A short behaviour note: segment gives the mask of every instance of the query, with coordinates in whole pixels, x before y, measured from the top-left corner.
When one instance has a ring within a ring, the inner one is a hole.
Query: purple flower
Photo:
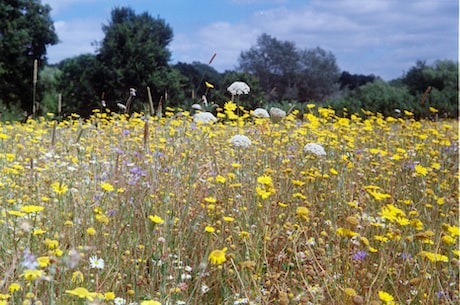
[[[365,259],[367,256],[367,252],[365,251],[359,251],[355,253],[352,257],[353,260],[360,260],[360,261]]]
[[[411,254],[401,253],[400,256],[402,259],[407,260],[405,259],[409,259],[413,256]]]
[[[30,253],[28,249],[25,249],[22,263],[21,263],[23,267],[27,269],[34,270],[38,267],[38,263],[34,254]]]

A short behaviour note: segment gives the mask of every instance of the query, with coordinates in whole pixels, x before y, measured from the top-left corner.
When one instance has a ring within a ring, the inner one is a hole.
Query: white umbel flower
[[[272,121],[276,123],[281,121],[285,116],[286,118],[286,113],[285,111],[281,109],[276,107],[272,107],[270,110],[270,116],[272,120]]]
[[[250,139],[246,136],[242,135],[234,135],[230,140],[230,142],[233,146],[246,148],[250,146],[252,143]]]
[[[266,109],[261,108],[257,108],[252,112],[252,116],[260,118],[269,118],[270,116]]]
[[[326,153],[324,149],[320,144],[314,143],[308,143],[303,147],[304,152],[310,152],[318,156],[326,156]]]
[[[206,123],[216,122],[217,120],[217,119],[212,113],[208,112],[202,112],[195,114],[193,117],[194,122],[197,123]]]
[[[200,104],[194,104],[190,107],[193,109],[197,110],[201,110],[202,108]]]
[[[233,82],[227,89],[232,95],[236,95],[247,94],[250,92],[250,88],[246,83],[239,81],[235,81],[237,82]]]

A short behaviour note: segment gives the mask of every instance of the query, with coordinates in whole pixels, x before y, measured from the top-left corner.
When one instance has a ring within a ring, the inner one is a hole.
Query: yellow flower
[[[152,300],[146,300],[144,301],[143,301],[139,304],[142,305],[163,305],[160,302]]]
[[[246,231],[242,231],[239,233],[239,237],[242,239],[247,239],[250,235],[250,233]]]
[[[203,199],[208,203],[215,203],[217,202],[216,198],[212,197],[207,197]]]
[[[207,88],[213,89],[214,87],[214,85],[206,81],[205,80],[205,84]]]
[[[164,221],[160,216],[154,215],[149,215],[148,218],[155,224],[163,224],[164,222]]]
[[[87,229],[86,232],[88,235],[92,236],[96,234],[96,230],[92,227],[91,227]]]
[[[226,178],[220,175],[218,175],[218,177],[217,175],[215,179],[216,181],[216,182],[220,183],[224,183],[226,182]]]
[[[226,260],[225,253],[227,250],[227,248],[226,247],[221,250],[214,250],[209,254],[208,259],[211,263],[212,264],[218,265],[223,264]]]
[[[205,232],[211,233],[215,232],[215,229],[214,228],[210,226],[206,226],[205,228]]]
[[[49,249],[54,249],[58,248],[59,244],[60,243],[56,240],[52,240],[47,238],[44,242],[45,244],[48,248]]]
[[[40,278],[43,274],[44,273],[40,270],[35,270],[27,269],[27,271],[26,269],[22,275],[27,281],[33,281],[38,278]]]
[[[336,230],[336,234],[339,236],[341,236],[351,238],[357,236],[360,234],[353,231],[343,228],[339,228]]]
[[[104,299],[107,300],[113,300],[115,299],[115,295],[114,292],[108,292],[104,293]]]
[[[393,296],[388,293],[384,291],[379,291],[378,293],[381,301],[385,302],[385,304],[392,304],[394,299]]]
[[[418,163],[415,167],[415,172],[416,170],[417,175],[422,176],[426,176],[428,172],[428,169],[424,167],[419,164]]]
[[[85,298],[89,300],[89,301],[93,301],[97,294],[96,292],[89,292],[86,288],[80,287],[78,287],[72,290],[66,290],[66,293],[72,295],[77,296],[80,298],[85,299]]]
[[[76,271],[72,273],[72,278],[71,276],[72,282],[73,282],[78,284],[83,282],[84,281],[84,277],[83,273],[79,271]]]
[[[37,260],[38,263],[40,268],[46,268],[50,263],[50,257],[48,256],[41,256],[43,257],[38,257]]]
[[[224,215],[223,220],[227,222],[231,222],[235,221],[235,218],[227,216],[225,216]]]
[[[439,254],[425,251],[421,251],[418,255],[426,258],[432,262],[448,262],[448,257],[444,255]]]
[[[272,178],[270,176],[264,175],[265,176],[261,176],[257,178],[257,182],[265,185],[272,185]]]
[[[308,215],[309,217],[309,209],[306,207],[301,206],[296,209],[296,214],[297,216],[302,218],[307,221],[309,220]]]
[[[103,190],[107,192],[111,192],[114,191],[114,188],[110,183],[106,182],[102,182],[100,185]]]
[[[9,213],[8,214],[13,216],[22,217],[26,216],[26,213],[21,212],[19,211],[11,210],[7,212]]]
[[[382,193],[374,191],[367,189],[369,190],[367,190],[369,194],[377,200],[383,200],[389,198],[391,198],[391,195],[389,194]]]
[[[352,297],[357,295],[356,291],[352,288],[345,288],[345,290],[344,291],[347,296]]]
[[[42,229],[38,228],[33,230],[33,235],[41,235],[45,233],[46,233],[46,231]]]
[[[27,213],[35,213],[43,211],[45,208],[42,206],[31,205],[21,206],[21,211]]]
[[[19,283],[13,282],[15,283],[10,284],[8,288],[8,291],[11,293],[13,293],[21,289],[21,287]]]
[[[65,184],[58,182],[54,182],[51,186],[52,190],[58,195],[62,195],[66,193],[68,190],[68,186]]]

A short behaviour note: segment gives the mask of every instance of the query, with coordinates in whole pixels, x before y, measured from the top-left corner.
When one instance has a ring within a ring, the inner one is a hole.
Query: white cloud
[[[221,56],[216,59],[215,68],[220,70],[233,68],[241,51],[247,50],[254,45],[259,34],[266,33],[281,40],[294,41],[299,48],[312,48],[317,46],[330,51],[336,56],[340,68],[349,72],[367,74],[373,73],[387,80],[401,76],[403,71],[414,65],[417,59],[424,59],[431,62],[437,59],[457,59],[458,49],[458,24],[457,15],[458,5],[453,0],[437,1],[428,0],[408,1],[390,0],[386,1],[376,0],[363,1],[359,0],[330,0],[326,1],[315,0],[294,10],[283,7],[255,12],[251,18],[238,22],[215,22],[186,36],[178,33],[180,38],[172,49],[177,50],[175,54],[178,60],[186,57],[197,56],[196,60],[207,62],[201,58],[216,51]],[[184,39],[188,41],[179,48]]]
[[[54,24],[57,34],[60,39],[60,43],[54,46],[48,46],[47,55],[50,60],[50,63],[55,63],[67,58],[73,57],[85,53],[95,53],[95,47],[91,45],[93,42],[102,40],[103,36],[101,28],[101,21],[98,19],[75,19],[68,21],[56,21]]]

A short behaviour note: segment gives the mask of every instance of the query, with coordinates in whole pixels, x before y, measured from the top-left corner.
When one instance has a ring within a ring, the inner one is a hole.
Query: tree
[[[239,59],[239,69],[244,72],[250,73],[259,79],[260,86],[266,95],[267,99],[282,99],[307,101],[312,100],[322,101],[336,90],[334,85],[337,81],[339,76],[339,70],[334,56],[331,52],[327,52],[319,47],[312,49],[299,50],[293,42],[284,41],[280,41],[266,34],[262,34],[257,40],[256,46],[251,47],[250,50],[241,52]]]
[[[167,48],[173,37],[171,27],[159,18],[154,19],[146,12],[138,15],[130,8],[121,7],[113,9],[109,23],[103,26],[104,38],[100,44],[97,60],[101,65],[101,82],[98,86],[99,94],[105,93],[106,99],[111,101],[123,99],[130,88],[136,88],[141,99],[146,98],[145,87],[150,86],[154,99],[166,98],[166,92],[170,98],[179,98],[178,85],[164,83],[169,78],[168,74],[172,73],[171,77],[177,81],[178,75],[167,65],[170,58],[170,52]]]
[[[42,5],[40,0],[21,0],[0,2],[0,101],[6,104],[18,106],[29,112],[32,110],[33,98],[32,90],[33,80],[34,60],[38,60],[42,67],[46,62],[46,46],[57,44],[58,40],[50,15],[50,5]]]
[[[398,115],[398,111],[407,110],[413,111],[413,98],[409,93],[406,87],[395,87],[380,79],[376,79],[374,82],[370,82],[352,91],[346,96],[331,103],[331,105],[336,111],[337,115],[342,115],[344,110],[343,108],[346,108],[348,114],[361,113],[361,109],[375,113],[380,113],[385,116],[393,116]]]
[[[333,54],[318,47],[314,49],[304,50],[300,52],[299,69],[298,80],[299,94],[298,99],[304,101],[314,101],[323,102],[337,90],[336,85],[339,78],[339,69],[336,63],[336,60]]]
[[[101,99],[103,98],[95,88],[99,83],[100,66],[95,55],[89,54],[84,54],[71,58],[65,59],[58,64],[59,74],[59,81],[58,90],[62,95],[62,111],[64,114],[77,113],[85,117],[89,116],[93,108],[101,108]],[[117,106],[114,103],[113,108]]]
[[[339,78],[340,90],[348,89],[349,90],[354,90],[361,86],[362,86],[369,82],[373,82],[376,78],[373,74],[368,75],[358,74],[351,74],[347,71],[343,71],[340,76]]]
[[[192,99],[192,95],[195,102],[200,99],[201,99],[202,95],[207,94],[208,99],[212,100],[213,96],[215,90],[221,89],[223,85],[222,80],[222,75],[217,71],[209,65],[199,62],[192,62],[191,64],[187,63],[179,62],[173,66],[186,78],[185,87],[183,88],[185,95],[187,99]],[[214,85],[214,90],[208,90],[205,84],[205,80],[206,81]]]
[[[250,50],[241,52],[239,59],[239,69],[245,72],[252,74],[259,79],[260,86],[268,98],[282,98],[284,93],[295,86],[295,74],[299,56],[294,43],[286,41],[282,42],[267,34],[262,34],[257,40],[256,46],[251,47]]]
[[[418,108],[420,108],[420,115],[423,117],[430,115],[429,108],[430,106],[437,109],[442,116],[454,117],[458,117],[458,63],[451,60],[441,60],[435,61],[433,65],[427,65],[425,61],[419,61],[412,67],[402,79],[402,82],[419,103]]]

